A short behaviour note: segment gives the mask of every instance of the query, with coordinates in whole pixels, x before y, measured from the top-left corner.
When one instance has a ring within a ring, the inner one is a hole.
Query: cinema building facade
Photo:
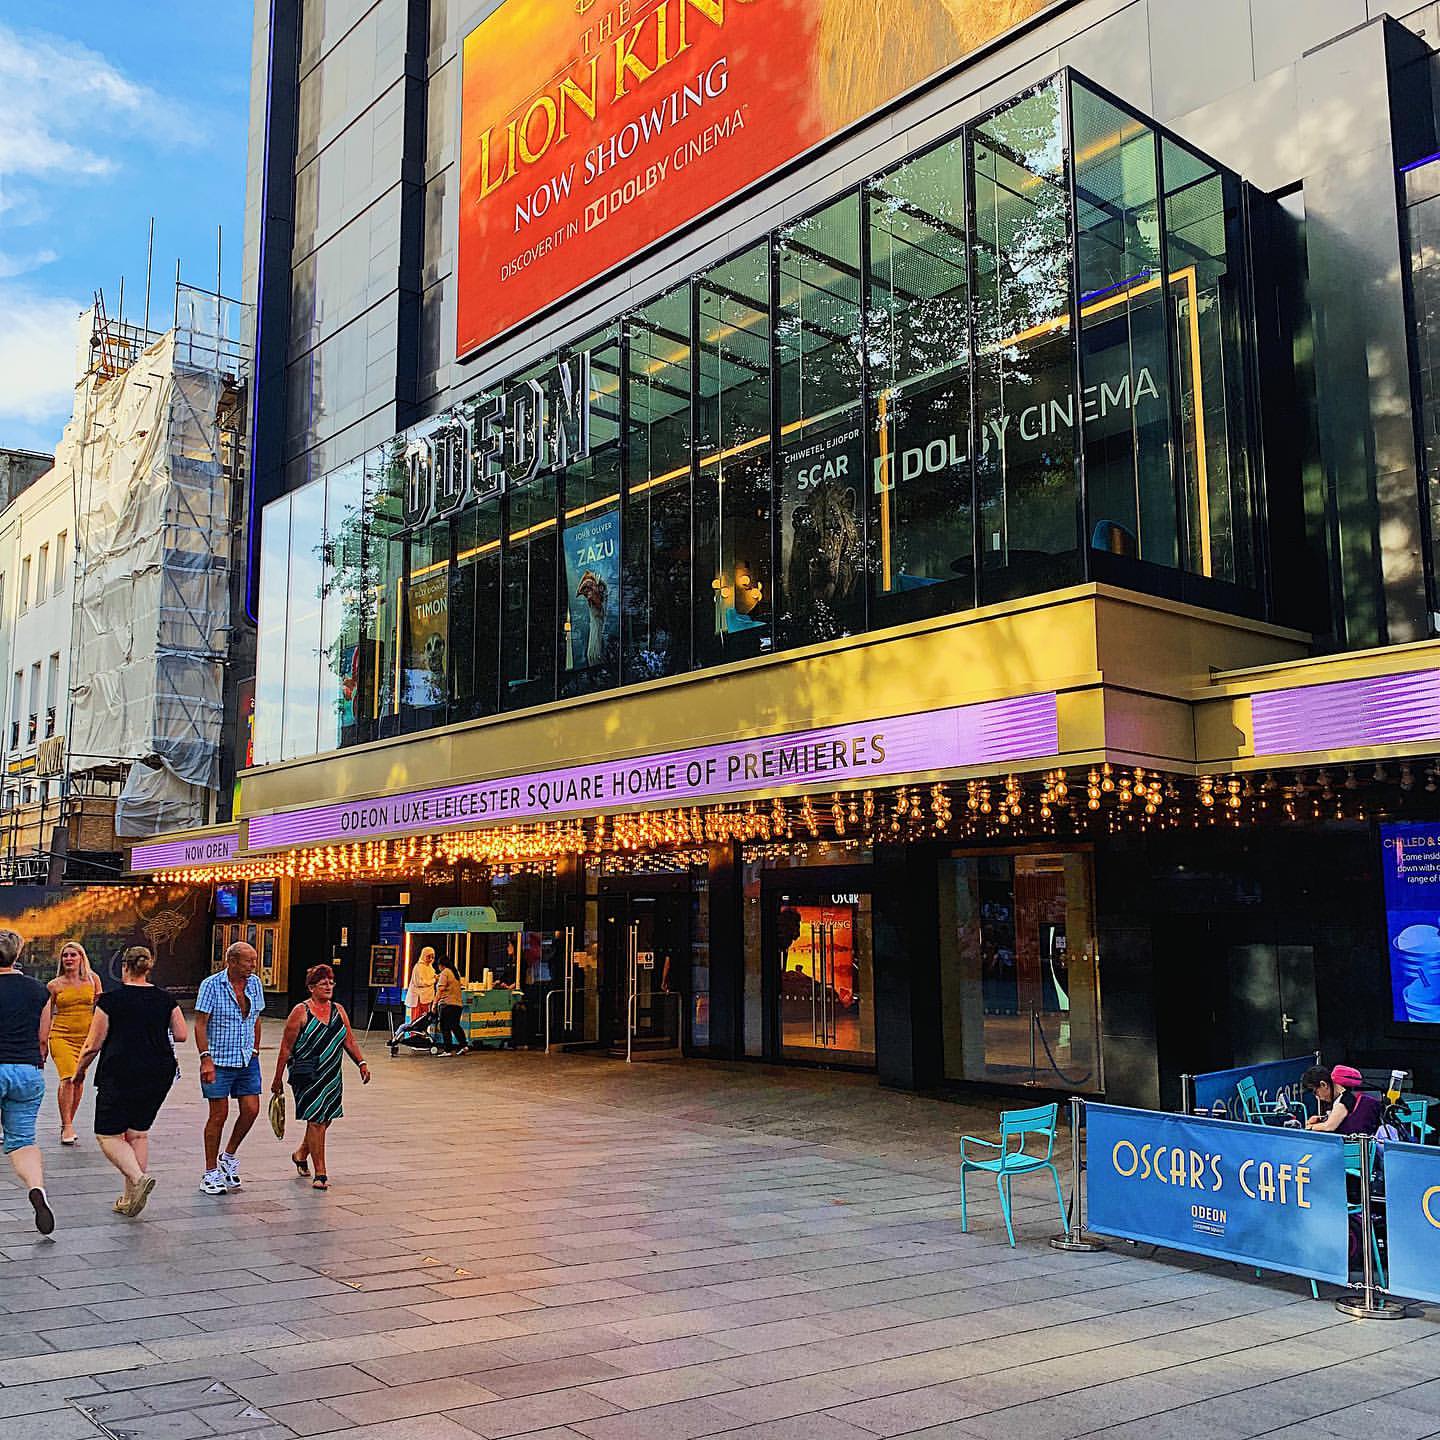
[[[513,977],[556,1042],[851,1066],[899,1086],[989,1085],[1173,1102],[1181,1073],[1313,1051],[1435,1074],[1440,899],[1429,916],[1417,858],[1439,813],[1440,651],[1432,508],[1439,167],[1432,102],[1436,5],[1390,16],[1363,0],[1226,0],[1205,10],[1171,0],[888,8],[859,29],[832,3],[551,1],[556,39],[480,3],[267,3],[258,12],[248,285],[257,308],[254,463],[258,653],[253,766],[242,774],[238,826],[137,849],[133,867],[276,896],[267,983],[293,992],[306,962],[333,955],[362,1014],[373,946],[440,905],[485,905],[522,926]]]

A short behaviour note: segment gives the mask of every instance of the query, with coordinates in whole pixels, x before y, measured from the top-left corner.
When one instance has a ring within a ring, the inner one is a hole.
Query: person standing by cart
[[[440,960],[436,991],[439,1022],[437,1040],[447,1055],[457,1055],[465,1052],[468,1047],[461,1024],[464,996],[462,985],[452,960],[447,957]]]
[[[433,947],[425,946],[410,973],[405,1000],[409,1018],[412,1024],[433,1007],[436,996],[437,974],[434,963],[435,953]]]
[[[370,1070],[358,1044],[344,1008],[334,1001],[335,977],[332,967],[323,963],[310,967],[305,976],[310,999],[291,1010],[283,1033],[271,1088],[274,1095],[282,1094],[285,1071],[288,1063],[297,1119],[306,1122],[305,1138],[291,1157],[299,1175],[308,1177],[313,1163],[312,1190],[328,1190],[326,1142],[329,1123],[343,1116],[342,1055],[348,1053],[358,1066],[363,1084],[370,1083]]]

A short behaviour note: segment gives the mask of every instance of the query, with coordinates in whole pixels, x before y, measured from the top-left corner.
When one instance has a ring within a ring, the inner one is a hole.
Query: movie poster
[[[462,356],[588,282],[1045,7],[1049,0],[690,0],[504,0],[463,42],[461,172],[458,260],[457,353]]]
[[[613,510],[565,530],[563,537],[568,608],[565,663],[568,671],[615,664],[619,647],[619,510]]]
[[[404,703],[411,706],[429,708],[446,705],[448,695],[449,652],[449,574],[443,568],[440,572],[410,583],[407,603],[408,639],[404,667]]]

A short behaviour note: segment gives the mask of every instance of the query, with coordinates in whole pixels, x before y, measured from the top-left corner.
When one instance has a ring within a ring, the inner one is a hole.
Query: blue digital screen
[[[226,920],[238,918],[240,903],[240,887],[238,883],[226,883],[215,886],[215,915],[217,919]]]
[[[272,880],[257,880],[250,882],[247,919],[254,921],[266,920],[274,918],[276,882]]]
[[[1440,1024],[1440,825],[1420,823],[1382,825],[1382,870],[1386,915],[1386,941],[1391,982],[1393,1019],[1400,1022]]]

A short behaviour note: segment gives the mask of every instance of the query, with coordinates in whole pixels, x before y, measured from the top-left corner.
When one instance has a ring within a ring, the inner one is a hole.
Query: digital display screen
[[[217,919],[228,920],[238,918],[239,914],[241,888],[239,883],[226,883],[215,886],[215,915]]]
[[[1397,1022],[1440,1024],[1440,824],[1413,823],[1382,825],[1382,870],[1386,917],[1386,941],[1392,992],[1392,1015]]]
[[[247,918],[255,921],[272,919],[275,913],[275,904],[276,880],[257,880],[250,882]]]

